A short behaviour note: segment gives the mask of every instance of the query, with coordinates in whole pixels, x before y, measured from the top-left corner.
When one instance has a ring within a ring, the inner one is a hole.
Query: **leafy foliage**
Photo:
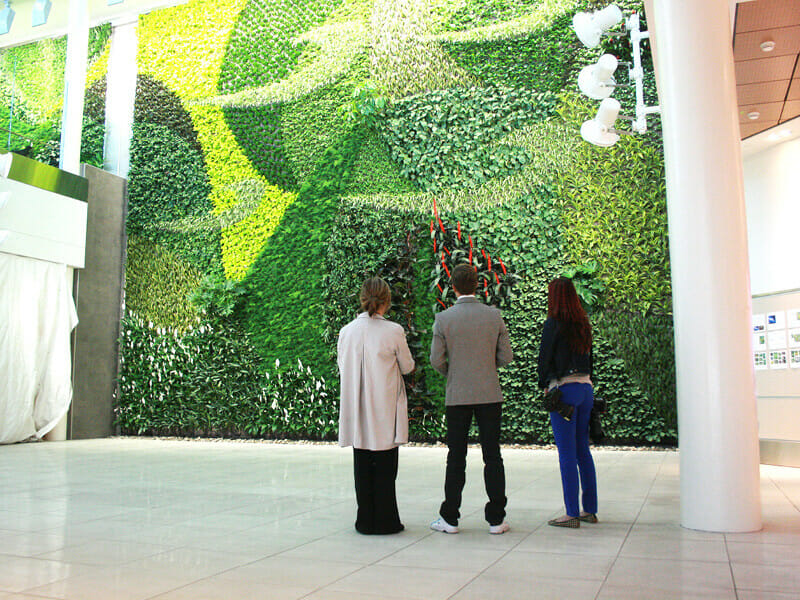
[[[131,147],[131,165],[129,176],[128,232],[154,241],[185,259],[203,273],[219,273],[221,265],[219,230],[209,226],[205,219],[211,209],[208,201],[209,187],[202,159],[190,144],[163,126],[143,123],[134,125]]]
[[[461,187],[474,188],[489,179],[519,170],[531,158],[524,149],[500,144],[488,145],[509,131],[531,121],[542,120],[551,115],[555,108],[555,96],[503,88],[471,89],[453,88],[409,97],[395,103],[388,108],[379,128],[402,175],[407,177],[421,189],[434,190],[449,187]]]
[[[324,380],[314,377],[310,369],[301,364],[282,370],[277,362],[273,375],[260,369],[258,357],[244,332],[231,325],[206,323],[183,332],[168,328],[156,327],[133,314],[127,314],[122,324],[120,375],[119,379],[120,399],[115,409],[116,421],[123,433],[130,434],[244,437],[308,437],[329,438],[335,434],[338,418],[337,405],[330,401]]]
[[[572,13],[559,16],[548,29],[534,31],[522,36],[485,40],[447,41],[442,45],[457,64],[484,85],[506,86],[530,89],[542,92],[558,93],[563,90],[576,88],[578,66],[588,63],[590,58],[595,56],[596,52],[587,51],[575,36],[571,26]]]
[[[200,285],[201,275],[198,270],[168,250],[151,241],[134,236],[128,236],[127,255],[125,274],[125,304],[127,310],[140,316],[144,321],[153,323],[157,327],[170,327],[180,332],[197,323],[199,315],[197,311],[188,300],[188,294]]]
[[[286,155],[282,122],[282,105],[267,105],[257,107],[227,107],[223,109],[227,123],[249,160],[262,176],[270,183],[283,189],[296,190],[297,182]]]
[[[442,29],[453,31],[461,31],[505,21],[524,15],[540,4],[542,0],[468,0],[451,16]]]
[[[645,138],[627,136],[612,148],[599,148],[586,143],[576,147],[576,160],[584,167],[564,173],[559,179],[558,190],[566,210],[565,222],[573,260],[578,264],[591,260],[600,265],[599,275],[606,284],[606,303],[645,313],[671,314],[671,300],[663,155],[659,147],[653,145]],[[566,94],[561,113],[565,121],[576,125],[586,119],[593,108],[578,98]],[[625,165],[625,176],[620,178],[619,165]]]
[[[225,60],[222,66],[218,82],[219,91],[223,93],[237,92],[247,88],[259,87],[285,78],[294,70],[304,49],[304,45],[296,43],[296,37],[320,23],[340,4],[342,0],[249,0],[240,15],[227,46]]]
[[[596,389],[609,403],[606,427],[610,440],[637,443],[671,442],[675,440],[669,280],[661,150],[656,131],[605,150],[601,161],[577,136],[578,125],[595,107],[572,94],[577,70],[620,41],[590,51],[582,48],[568,25],[574,11],[600,8],[600,0],[460,0],[456,2],[333,0],[232,0],[225,6],[197,0],[141,18],[141,70],[135,143],[152,136],[157,152],[137,154],[131,187],[131,229],[141,257],[131,272],[131,315],[126,316],[120,424],[128,432],[328,438],[336,431],[335,334],[357,312],[356,294],[365,275],[380,274],[393,287],[393,318],[405,327],[418,370],[408,381],[412,439],[435,440],[444,436],[444,379],[432,371],[427,359],[436,299],[447,302],[449,278],[442,262],[442,245],[448,250],[444,265],[468,258],[468,239],[478,248],[489,294],[507,290],[495,258],[501,256],[514,292],[499,296],[517,360],[500,372],[506,399],[503,438],[507,441],[552,441],[547,414],[539,407],[535,370],[548,281],[559,274],[571,275],[591,311],[595,334]],[[158,283],[172,256],[179,266],[174,288]],[[430,207],[435,199],[443,227],[430,228]],[[633,173],[624,183],[611,179],[622,170]],[[636,0],[622,0],[623,8],[642,7]]]
[[[296,201],[287,208],[285,215],[244,280],[248,293],[245,310],[248,329],[259,352],[269,361],[277,359],[289,362],[288,357],[303,356],[307,364],[313,364],[323,376],[331,376],[335,371],[335,365],[331,364],[329,350],[320,343],[325,331],[323,299],[323,284],[326,244],[337,210],[339,197],[347,186],[352,167],[364,134],[363,130],[354,130],[326,150],[320,168],[300,188]]]

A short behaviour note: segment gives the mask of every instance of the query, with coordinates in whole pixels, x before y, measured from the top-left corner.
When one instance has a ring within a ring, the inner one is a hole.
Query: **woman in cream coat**
[[[390,290],[385,281],[377,277],[365,280],[360,295],[362,314],[340,330],[337,348],[341,384],[339,434],[340,447],[354,447],[354,472],[356,496],[358,507],[355,529],[364,534],[385,534],[396,533],[404,529],[398,514],[395,487],[398,465],[398,446],[408,441],[407,399],[402,374],[412,372],[414,365],[402,326],[387,320],[383,316],[391,304]]]

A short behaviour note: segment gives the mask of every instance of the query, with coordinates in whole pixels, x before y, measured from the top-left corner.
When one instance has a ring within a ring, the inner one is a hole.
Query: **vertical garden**
[[[644,136],[625,136],[614,148],[596,148],[581,141],[578,128],[597,108],[576,91],[577,72],[605,52],[630,57],[624,38],[612,38],[595,51],[584,48],[571,31],[572,14],[607,4],[593,0],[191,0],[184,4],[139,18],[138,77],[129,179],[128,254],[117,421],[123,433],[330,439],[336,436],[338,414],[337,333],[357,312],[357,291],[365,275],[379,274],[391,284],[394,304],[390,317],[405,326],[418,369],[408,380],[411,438],[423,441],[443,439],[444,381],[427,364],[433,317],[453,300],[447,273],[458,262],[472,259],[480,271],[480,296],[502,308],[517,360],[500,372],[506,400],[503,436],[506,442],[550,442],[547,414],[538,406],[535,367],[549,279],[563,274],[572,277],[591,316],[595,335],[596,393],[608,400],[607,433],[612,441],[641,445],[676,442],[674,361],[663,156],[659,124]],[[0,53],[0,118],[12,118],[28,137],[12,149],[53,163],[58,158],[59,97],[64,57],[64,40],[50,40]],[[92,30],[82,160],[101,164],[109,28]],[[641,1],[623,0],[622,10],[643,12]],[[630,103],[630,91],[620,90],[616,96]]]

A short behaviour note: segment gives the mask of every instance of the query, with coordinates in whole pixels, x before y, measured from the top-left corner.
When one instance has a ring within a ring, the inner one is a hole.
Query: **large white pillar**
[[[137,69],[137,19],[130,21],[113,24],[107,79],[104,160],[104,170],[125,178],[128,174],[130,163],[130,145],[134,115],[134,104],[136,91]]]
[[[761,528],[758,433],[752,353],[750,284],[741,152],[728,0],[653,0],[649,29],[654,30],[664,137],[676,352],[681,489],[681,525],[692,529],[726,532],[754,531]]]
[[[59,168],[80,175],[80,158],[84,97],[88,56],[89,25],[87,0],[69,0],[69,17],[64,85],[64,97]]]

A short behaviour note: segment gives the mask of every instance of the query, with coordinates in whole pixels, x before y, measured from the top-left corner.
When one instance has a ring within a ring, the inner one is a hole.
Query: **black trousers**
[[[398,469],[398,448],[382,451],[374,451],[354,448],[354,471],[356,498],[358,507],[355,529],[362,534],[389,534],[401,531],[405,528],[400,521],[396,497],[395,485]]]
[[[501,403],[447,406],[446,411],[448,451],[445,484],[445,499],[440,508],[440,516],[453,526],[458,524],[465,476],[468,435],[474,413],[477,423],[484,464],[484,483],[489,500],[485,507],[485,517],[490,525],[497,525],[503,522],[506,512],[505,477],[499,442],[502,407]]]

